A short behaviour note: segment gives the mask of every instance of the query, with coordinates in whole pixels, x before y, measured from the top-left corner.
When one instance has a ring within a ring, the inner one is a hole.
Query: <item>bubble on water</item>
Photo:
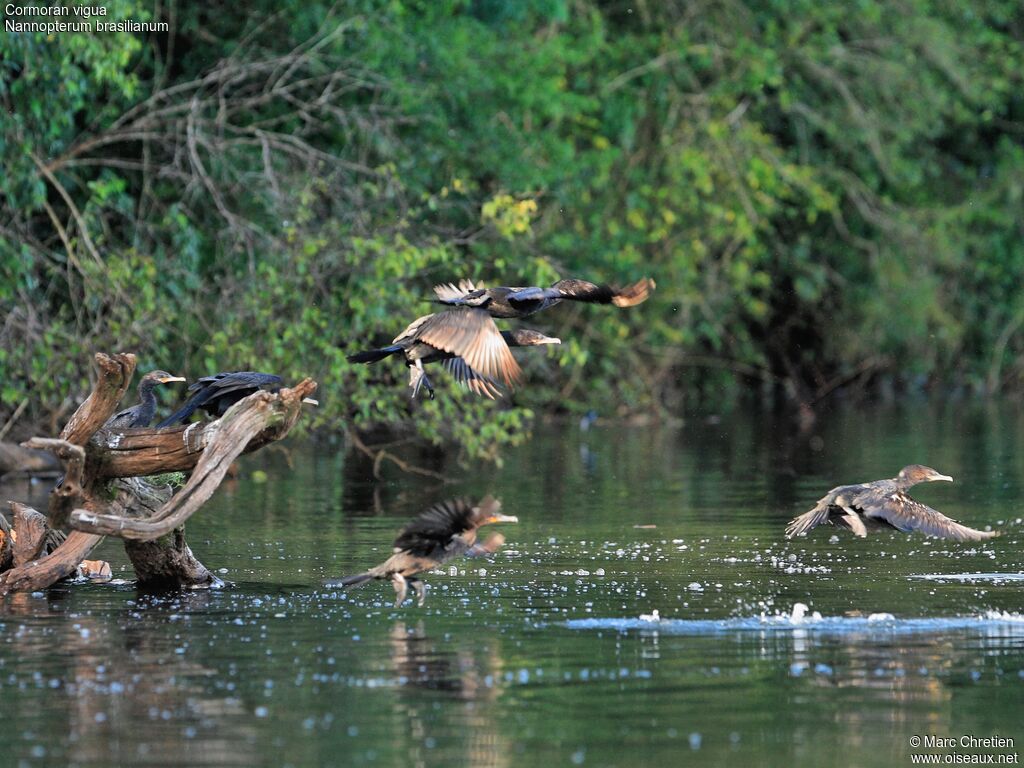
[[[702,738],[701,733],[695,732],[690,734],[688,739],[691,750],[695,751],[701,749]]]

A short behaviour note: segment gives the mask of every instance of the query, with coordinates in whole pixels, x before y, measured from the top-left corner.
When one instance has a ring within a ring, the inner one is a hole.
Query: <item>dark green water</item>
[[[267,451],[246,461],[240,481],[225,486],[189,526],[189,540],[200,558],[234,584],[230,588],[161,598],[139,594],[130,584],[62,586],[45,594],[16,596],[0,613],[0,713],[3,765],[447,765],[911,765],[911,753],[1017,755],[1024,740],[1024,533],[1024,416],[1019,408],[962,405],[834,411],[802,438],[769,417],[748,415],[676,428],[545,428],[500,469],[441,468],[464,480],[448,488],[404,475],[372,484],[360,463],[347,461],[328,445]],[[317,587],[322,579],[363,569],[385,558],[392,536],[408,517],[446,495],[495,493],[522,524],[504,528],[508,545],[494,558],[459,562],[455,572],[430,574],[427,606],[393,609],[390,586],[377,583],[347,594]],[[883,533],[862,541],[828,528],[794,543],[782,540],[783,524],[836,484],[890,476],[911,461],[930,464],[958,481],[915,488],[916,497],[975,527],[1001,527],[1006,535],[980,546]],[[1014,738],[1012,749],[914,749],[913,736]],[[107,541],[100,555],[123,567],[118,543]],[[810,607],[803,622],[788,619],[796,602]],[[268,483],[250,481],[257,468],[266,471]],[[657,609],[661,621],[641,620]]]

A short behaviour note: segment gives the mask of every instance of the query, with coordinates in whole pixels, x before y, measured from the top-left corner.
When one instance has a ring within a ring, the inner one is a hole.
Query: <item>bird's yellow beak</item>
[[[951,476],[935,473],[929,476],[929,480],[934,481],[944,481],[953,482],[954,480]]]
[[[496,513],[486,518],[485,524],[500,523],[519,523],[518,517]]]
[[[561,340],[558,338],[550,337],[541,342],[544,344],[561,344]]]
[[[319,404],[318,400],[312,398],[303,398],[302,403],[311,405],[318,406]]]
[[[172,382],[184,382],[188,380],[184,377],[176,376],[167,376],[159,379],[160,383],[164,384]]]

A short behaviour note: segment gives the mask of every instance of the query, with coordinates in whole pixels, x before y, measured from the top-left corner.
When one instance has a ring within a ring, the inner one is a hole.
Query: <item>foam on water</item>
[[[816,613],[807,617],[801,611],[790,615],[765,615],[719,619],[663,619],[652,621],[650,616],[635,618],[592,618],[576,619],[565,622],[567,628],[579,630],[612,630],[622,632],[641,630],[680,635],[700,635],[772,631],[776,632],[803,631],[833,635],[851,633],[892,634],[905,634],[962,631],[990,634],[994,631],[1000,635],[1024,636],[1024,614],[994,611],[976,615],[937,617],[896,617],[891,614],[872,614],[868,616],[822,616]]]

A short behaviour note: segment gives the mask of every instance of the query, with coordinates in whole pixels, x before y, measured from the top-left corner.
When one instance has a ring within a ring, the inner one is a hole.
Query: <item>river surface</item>
[[[387,469],[383,482],[371,481],[366,463],[340,454],[337,445],[291,440],[243,460],[241,470],[189,524],[188,537],[197,555],[229,583],[223,588],[168,596],[137,592],[118,542],[107,540],[97,554],[110,561],[122,583],[61,585],[44,593],[14,596],[0,612],[0,765],[474,766],[911,765],[916,753],[940,755],[940,760],[1015,760],[1024,743],[1024,413],[1018,405],[952,404],[836,408],[803,435],[770,415],[749,413],[691,420],[679,427],[540,426],[529,445],[506,454],[505,466],[464,468],[435,456],[408,456],[456,479],[449,485]],[[347,593],[319,586],[322,580],[362,570],[386,558],[393,536],[408,518],[446,496],[495,494],[521,524],[501,527],[508,540],[500,553],[428,574],[428,603],[394,609],[391,585],[376,582]],[[829,527],[787,543],[783,526],[836,484],[888,477],[913,461],[931,465],[957,481],[918,486],[915,497],[974,527],[1002,529],[1003,537],[974,545],[883,532],[863,540]],[[960,746],[961,737],[1013,739],[1013,746]],[[39,487],[0,488],[4,498],[39,497]],[[934,746],[936,738],[956,740],[954,748]]]

